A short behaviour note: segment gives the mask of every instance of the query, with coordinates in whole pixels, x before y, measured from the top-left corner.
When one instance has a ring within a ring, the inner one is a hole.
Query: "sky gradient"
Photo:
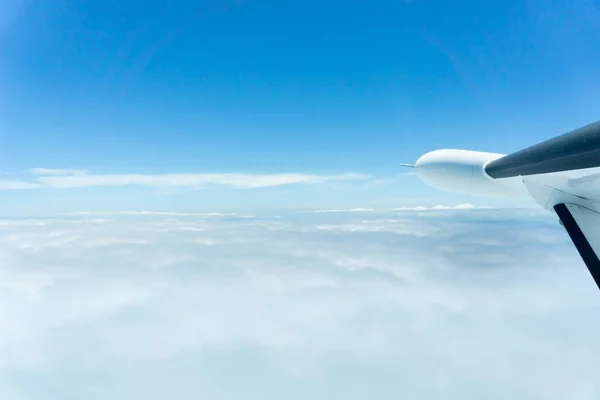
[[[597,120],[600,88],[600,6],[598,1],[438,1],[431,0],[175,1],[0,0],[0,400],[134,399],[289,400],[437,399],[596,400],[600,397],[600,294],[558,218],[530,202],[483,199],[439,193],[399,166],[437,148],[458,148],[507,153]]]
[[[215,211],[290,208],[373,206],[377,204],[412,205],[441,202],[455,198],[429,189],[399,168],[399,163],[415,161],[422,153],[438,148],[460,148],[507,153],[599,119],[596,95],[600,89],[600,13],[597,2],[473,1],[458,2],[431,1],[264,1],[153,2],[9,0],[0,6],[0,111],[0,203],[6,215],[97,210],[141,209],[185,211]],[[141,180],[170,180],[162,174],[242,174],[254,190],[223,183],[228,177],[211,180],[211,187],[173,184],[140,185],[140,180],[111,176],[147,176]],[[89,185],[32,185],[41,169],[88,171],[104,177]],[[249,174],[261,174],[278,182],[257,188]],[[272,174],[299,174],[310,178],[290,181]],[[345,179],[349,174],[359,174],[362,178]]]

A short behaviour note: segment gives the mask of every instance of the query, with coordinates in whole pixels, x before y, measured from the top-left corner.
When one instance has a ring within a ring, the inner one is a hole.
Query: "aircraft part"
[[[528,192],[520,179],[512,179],[496,180],[489,176],[485,171],[486,164],[503,156],[502,154],[462,150],[444,149],[446,150],[438,150],[427,153],[418,159],[415,166],[416,173],[421,180],[433,187],[443,191],[489,196],[527,196]]]
[[[596,239],[600,238],[600,214],[576,205],[560,203],[553,207],[582,258],[599,289],[600,289],[600,260],[597,255],[600,254],[600,241],[595,240],[590,243],[588,237]]]

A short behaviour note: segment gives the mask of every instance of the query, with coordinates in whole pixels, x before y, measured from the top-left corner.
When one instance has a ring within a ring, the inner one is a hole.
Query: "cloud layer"
[[[235,216],[166,214],[80,215],[72,218],[0,220],[0,398],[23,399],[165,399],[254,399],[475,398],[498,399],[596,399],[600,394],[596,370],[600,369],[600,296],[562,228],[548,215],[536,210],[440,210],[436,213],[332,213],[302,214],[281,218],[239,218]]]
[[[28,171],[34,176],[29,180],[0,180],[0,190],[17,190],[47,188],[62,189],[107,186],[123,186],[134,185],[165,189],[177,188],[198,189],[213,186],[218,186],[243,189],[271,187],[294,184],[318,184],[337,181],[352,180],[362,180],[370,178],[367,174],[350,173],[331,175],[299,174],[295,173],[269,174],[217,173],[188,173],[166,174],[94,174],[84,170],[33,168]]]
[[[478,206],[468,203],[459,204],[454,206],[438,205],[431,207],[418,206],[412,207],[405,207],[395,208],[391,211],[423,211],[432,210],[436,211],[443,210],[460,210],[483,209],[487,209],[491,207],[485,206]]]

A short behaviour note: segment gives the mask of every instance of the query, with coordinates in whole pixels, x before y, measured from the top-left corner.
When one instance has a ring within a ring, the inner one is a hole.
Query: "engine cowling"
[[[513,178],[495,179],[489,176],[485,171],[486,164],[504,156],[504,154],[481,152],[465,150],[444,149],[430,152],[425,154],[418,159],[415,166],[417,176],[425,183],[437,189],[444,191],[474,195],[485,196],[514,197],[528,196],[527,189],[519,178]]]

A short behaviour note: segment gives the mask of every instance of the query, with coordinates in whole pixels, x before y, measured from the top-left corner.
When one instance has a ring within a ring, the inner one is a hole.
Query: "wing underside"
[[[600,287],[600,214],[592,210],[578,205],[561,203],[554,206],[555,211],[570,237],[587,267],[598,287]]]

